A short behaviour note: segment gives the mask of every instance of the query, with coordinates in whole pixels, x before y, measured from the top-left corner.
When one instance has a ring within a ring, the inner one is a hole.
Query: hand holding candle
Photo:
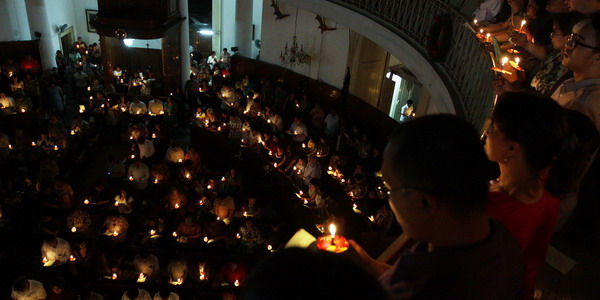
[[[317,242],[317,246],[320,250],[324,250],[336,253],[341,253],[346,251],[349,247],[349,243],[345,237],[336,235],[337,227],[332,223],[329,228],[330,235],[324,235],[318,238]]]

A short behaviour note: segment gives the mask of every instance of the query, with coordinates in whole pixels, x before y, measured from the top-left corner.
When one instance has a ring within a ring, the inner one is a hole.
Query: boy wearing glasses
[[[396,219],[403,229],[408,241],[401,251],[400,257],[393,266],[374,260],[354,240],[350,242],[372,273],[378,276],[382,285],[394,299],[523,299],[524,266],[520,248],[516,241],[503,225],[489,218],[485,212],[488,196],[487,159],[476,132],[466,121],[450,115],[429,115],[400,125],[385,149],[382,173],[384,181],[390,193],[389,202]]]
[[[597,13],[590,18],[578,23],[573,29],[573,33],[567,37],[567,41],[562,51],[563,59],[562,64],[573,72],[573,78],[565,81],[555,92],[552,97],[556,101],[562,106],[566,108],[578,111],[589,117],[595,124],[597,129],[600,131],[600,22],[600,14]]]

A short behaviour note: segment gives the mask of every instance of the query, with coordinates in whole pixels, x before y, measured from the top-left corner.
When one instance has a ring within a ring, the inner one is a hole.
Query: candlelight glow
[[[208,243],[208,239],[209,241],[208,237],[205,236],[203,240],[205,243]]]
[[[84,202],[85,205],[89,205],[90,203],[91,202],[87,199],[85,199]]]
[[[116,280],[118,277],[116,273],[113,273],[111,277],[112,280]]]
[[[240,284],[239,280],[236,279],[234,283],[235,286],[238,287],[240,286]]]
[[[515,58],[515,62],[518,66],[520,62],[520,58],[518,57]]]
[[[509,58],[505,56],[506,57],[503,57],[501,61],[501,65],[504,66],[509,60]]]
[[[72,227],[71,230],[71,232],[75,233],[77,230],[77,228],[76,227]]]
[[[178,236],[177,232],[174,231],[172,234],[173,237],[177,237]]]
[[[76,258],[72,255],[70,255],[69,260],[72,262],[76,261]]]
[[[332,225],[331,223],[329,227],[329,231],[330,233],[332,238],[334,238],[336,233],[336,229],[337,230],[335,225],[332,222]]]

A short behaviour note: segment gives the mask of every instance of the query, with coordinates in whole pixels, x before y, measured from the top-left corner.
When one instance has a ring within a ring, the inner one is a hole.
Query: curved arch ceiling
[[[288,4],[314,13],[335,21],[360,34],[376,43],[402,62],[409,70],[413,72],[418,79],[428,91],[431,96],[431,101],[430,108],[428,113],[450,113],[455,114],[456,110],[450,93],[444,82],[427,59],[416,49],[411,46],[406,40],[374,21],[365,16],[344,7],[328,1],[320,0],[279,0]]]

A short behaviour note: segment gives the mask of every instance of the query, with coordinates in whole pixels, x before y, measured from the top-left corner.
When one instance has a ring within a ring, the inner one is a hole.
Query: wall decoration
[[[94,23],[97,19],[98,10],[93,10],[87,9],[85,10],[86,14],[87,28],[88,32],[96,33],[97,32],[95,27],[94,24]]]
[[[337,29],[337,27],[333,28],[328,27],[325,23],[325,19],[319,15],[316,15],[315,19],[319,22],[318,30],[319,29],[321,29],[321,33],[325,32],[326,31],[333,31]]]
[[[289,14],[284,14],[280,11],[279,7],[279,3],[273,0],[271,0],[272,4],[270,6],[274,8],[274,15],[276,15],[276,20],[280,20],[284,18],[289,16]]]

